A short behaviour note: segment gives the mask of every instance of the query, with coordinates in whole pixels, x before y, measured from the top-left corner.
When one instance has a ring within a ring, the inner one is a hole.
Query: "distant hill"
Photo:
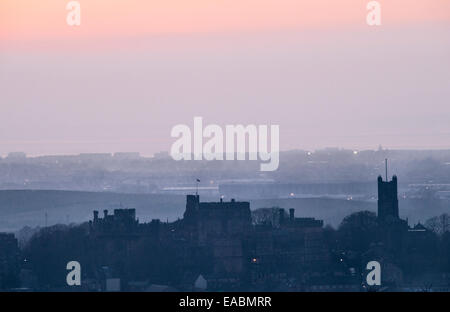
[[[364,201],[326,198],[293,198],[288,199],[250,200],[252,209],[277,207],[284,208],[296,208],[296,217],[312,217],[324,220],[324,223],[337,227],[345,216],[358,211],[365,210],[377,212],[377,205],[376,201]],[[428,199],[399,199],[399,203],[400,217],[404,219],[408,218],[410,224],[414,224],[420,221],[423,223],[428,219],[432,217],[437,216],[450,211],[450,200]]]
[[[47,213],[48,225],[59,223],[75,223],[84,222],[92,219],[92,210],[99,210],[102,216],[104,208],[110,210],[121,207],[126,208],[137,208],[137,217],[142,221],[147,221],[158,218],[165,221],[167,218],[172,221],[182,216],[185,206],[185,196],[169,195],[147,194],[134,194],[83,192],[72,191],[32,190],[6,190],[0,192],[0,231],[14,231],[26,225],[32,227],[45,225],[45,213]]]
[[[338,226],[344,217],[354,212],[363,210],[376,211],[376,203],[372,202],[325,198],[294,198],[290,199],[280,199],[258,200],[250,200],[252,209],[278,207],[287,209],[292,208],[296,209],[295,213],[296,217],[312,217],[323,220],[325,224],[329,224],[335,227]]]
[[[0,192],[0,231],[15,231],[25,226],[45,226],[45,216],[47,212],[47,225],[52,225],[58,223],[79,223],[91,220],[93,210],[99,210],[102,217],[104,209],[112,210],[118,208],[136,208],[137,216],[142,223],[156,219],[173,221],[182,217],[185,209],[185,196],[179,195],[149,194],[124,194],[120,193],[37,190],[5,190]],[[357,211],[367,210],[376,212],[376,202],[327,198],[294,198],[290,199],[272,199],[250,200],[251,209],[278,207],[287,209],[296,208],[296,217],[311,217],[324,220],[324,223],[337,227],[345,216]],[[408,199],[399,201],[401,218],[408,218],[411,224],[425,221],[430,218],[450,211],[450,200],[422,199]],[[214,201],[218,199],[201,195],[201,201]],[[241,201],[245,198],[236,198]]]

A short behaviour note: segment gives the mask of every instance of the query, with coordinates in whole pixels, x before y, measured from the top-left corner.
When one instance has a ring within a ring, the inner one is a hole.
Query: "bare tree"
[[[425,226],[426,227],[431,230],[437,234],[441,235],[448,231],[450,231],[450,216],[446,213],[442,214],[442,215],[431,218],[426,221]]]

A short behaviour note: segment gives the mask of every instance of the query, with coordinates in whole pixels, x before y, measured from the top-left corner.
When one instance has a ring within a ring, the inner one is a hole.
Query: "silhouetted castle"
[[[134,232],[137,230],[139,222],[136,218],[136,213],[135,209],[115,209],[112,215],[108,214],[108,210],[103,210],[103,218],[99,218],[99,211],[93,211],[94,216],[93,221],[91,225],[93,229],[104,234],[123,233],[127,233]]]
[[[316,265],[323,265],[328,259],[322,236],[323,230],[323,221],[312,218],[295,218],[295,209],[290,209],[288,218],[284,209],[279,209],[277,223],[260,226],[252,224],[252,215],[249,202],[228,201],[210,202],[200,202],[200,195],[186,195],[186,208],[183,219],[170,223],[163,223],[158,220],[140,224],[136,217],[135,209],[116,209],[112,215],[105,210],[102,218],[94,210],[94,219],[90,223],[90,233],[93,238],[97,238],[98,246],[107,250],[114,248],[116,254],[120,252],[114,247],[118,244],[126,247],[121,256],[122,267],[127,269],[131,264],[127,263],[127,250],[132,248],[142,238],[153,241],[157,244],[167,244],[175,248],[183,266],[182,272],[197,276],[200,274],[207,277],[210,288],[220,289],[229,285],[235,286],[247,282],[276,279],[282,274],[287,274]],[[108,266],[114,266],[113,262],[103,255],[98,255],[98,261]]]

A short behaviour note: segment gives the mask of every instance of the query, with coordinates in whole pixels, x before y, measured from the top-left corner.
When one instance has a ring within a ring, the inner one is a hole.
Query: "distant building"
[[[371,182],[360,182],[310,183],[282,183],[270,181],[262,182],[250,181],[246,183],[242,182],[232,183],[220,183],[219,188],[219,193],[227,197],[266,198],[307,198],[327,195],[325,196],[332,198],[338,198],[351,196],[354,197],[363,196],[366,194],[376,194],[376,186]]]
[[[26,158],[27,157],[26,153],[22,152],[10,152],[7,157],[7,158],[12,159],[19,159],[21,160]]]
[[[27,157],[26,153],[22,152],[10,152],[5,159],[6,161],[11,162],[21,162],[26,160],[27,158]]]
[[[140,153],[138,152],[115,152],[113,158],[119,160],[135,160],[140,159]]]
[[[194,283],[194,287],[199,290],[204,291],[207,289],[207,280],[201,275],[199,275],[195,281]]]
[[[160,160],[165,159],[169,159],[170,157],[170,156],[169,152],[163,151],[164,152],[159,152],[154,154],[153,157],[154,159],[158,159]]]
[[[108,292],[120,292],[121,288],[121,280],[118,278],[108,278],[110,279],[106,279],[106,289],[104,289]]]
[[[112,158],[112,154],[108,153],[82,153],[78,156],[80,160],[85,161],[103,161],[108,160]]]

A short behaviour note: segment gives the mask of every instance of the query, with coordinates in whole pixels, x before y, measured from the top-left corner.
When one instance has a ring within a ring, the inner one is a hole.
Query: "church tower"
[[[396,221],[399,219],[399,215],[397,185],[397,178],[394,174],[391,181],[388,181],[387,176],[387,159],[386,162],[386,181],[384,181],[380,175],[378,178],[378,218],[379,222],[384,223],[391,223]]]

